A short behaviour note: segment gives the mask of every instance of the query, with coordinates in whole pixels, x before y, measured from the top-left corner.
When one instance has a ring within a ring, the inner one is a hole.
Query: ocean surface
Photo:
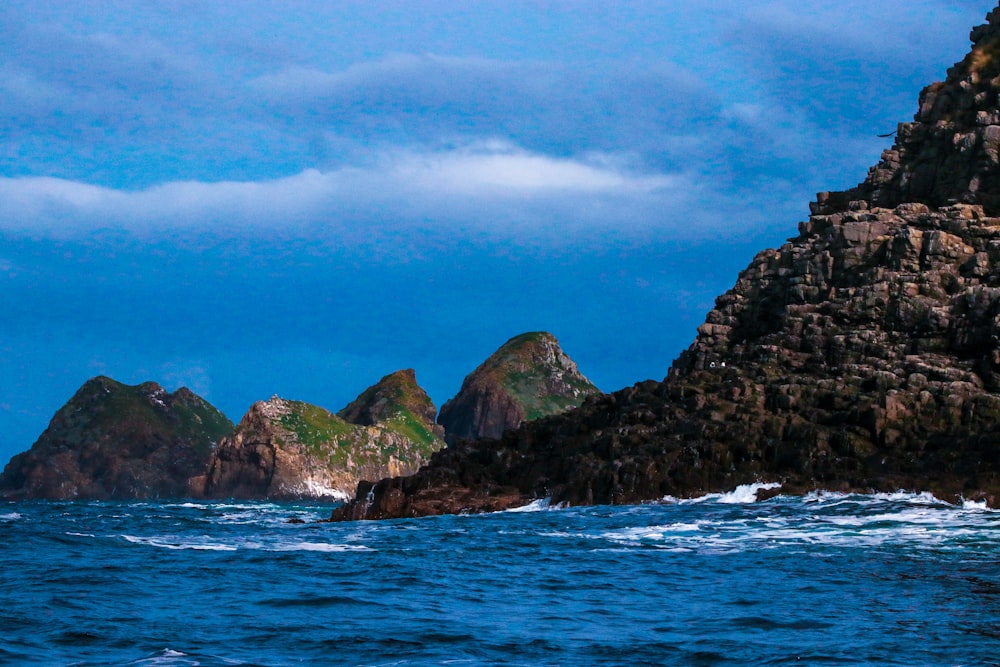
[[[754,502],[751,488],[728,494],[639,506],[547,509],[537,505],[505,513],[344,524],[314,523],[329,514],[330,504],[38,502],[0,504],[0,664],[23,665],[836,665],[1000,665],[1000,513],[975,504],[951,505],[925,495],[853,496],[826,494]]]

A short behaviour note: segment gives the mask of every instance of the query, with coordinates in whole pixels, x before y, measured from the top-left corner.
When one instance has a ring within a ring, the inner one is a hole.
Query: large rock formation
[[[354,400],[337,413],[339,417],[350,423],[363,426],[370,426],[394,420],[398,422],[409,421],[415,426],[429,431],[415,434],[413,440],[429,442],[432,435],[442,439],[444,433],[444,429],[434,424],[437,410],[434,404],[424,390],[417,384],[414,369],[405,369],[385,376],[377,383],[367,389]]]
[[[1000,216],[1000,8],[971,33],[974,45],[968,57],[949,70],[947,81],[925,88],[914,123],[901,124],[895,144],[862,184],[843,193],[821,193],[797,236],[778,249],[761,251],[709,314],[691,347],[675,362],[664,382],[649,382],[593,399],[570,413],[524,424],[498,441],[465,442],[442,451],[418,475],[360,485],[356,499],[333,514],[335,519],[379,518],[500,509],[544,497],[567,503],[623,503],[728,489],[757,480],[781,482],[786,493],[821,488],[844,490],[929,490],[949,499],[976,498],[1000,506]]]
[[[316,405],[274,397],[254,404],[232,434],[221,441],[213,454],[205,476],[197,482],[207,497],[263,498],[282,499],[313,497],[346,498],[355,490],[360,480],[412,473],[428,460],[431,454],[444,445],[440,430],[432,422],[436,410],[424,391],[417,386],[412,369],[389,375],[368,389],[337,416]]]
[[[586,397],[599,393],[598,389],[580,373],[575,363],[563,352],[554,336],[545,332],[530,332],[512,338],[465,378],[459,393],[442,407],[438,421],[444,428],[450,443],[458,438],[498,438],[506,431],[524,422],[559,413],[580,405]]]
[[[97,377],[87,381],[56,415],[31,449],[14,457],[0,476],[0,494],[8,498],[84,499],[182,497],[192,495],[187,480],[203,471],[215,441],[233,429],[233,424],[219,411],[184,387],[171,394],[154,382],[129,387],[106,377]]]

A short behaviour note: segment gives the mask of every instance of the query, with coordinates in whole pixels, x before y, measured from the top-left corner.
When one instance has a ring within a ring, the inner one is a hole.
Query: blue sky
[[[87,378],[102,373],[131,384],[153,379],[171,390],[189,385],[237,421],[253,401],[277,394],[338,410],[386,373],[411,366],[438,406],[457,392],[463,377],[509,337],[528,330],[549,330],[600,389],[611,391],[644,379],[663,377],[713,303],[757,251],[793,237],[816,191],[852,187],[892,141],[875,137],[912,118],[919,90],[965,55],[970,27],[983,21],[991,2],[792,2],[382,2],[5,2],[0,8],[0,463],[31,445],[56,411]]]

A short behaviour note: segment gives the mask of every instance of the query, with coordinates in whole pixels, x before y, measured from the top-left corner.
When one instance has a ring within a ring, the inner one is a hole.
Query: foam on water
[[[752,499],[750,487],[692,502],[572,508],[546,513],[547,502],[517,512],[380,522],[287,524],[288,516],[325,517],[330,505],[321,503],[73,504],[26,503],[15,507],[25,518],[0,524],[0,623],[5,628],[0,663],[225,667],[236,664],[445,664],[453,659],[471,664],[760,664],[955,664],[993,664],[1000,653],[1000,601],[995,584],[1000,553],[1000,514],[977,505],[947,505],[918,494],[779,496],[765,502],[722,502]]]
[[[353,496],[341,489],[329,486],[322,480],[312,479],[308,479],[303,481],[300,485],[290,490],[293,495],[299,495],[306,497],[320,498],[338,501],[346,501],[352,498]]]
[[[308,551],[336,553],[358,551],[370,551],[372,548],[362,545],[356,545],[314,542],[294,541],[288,543],[278,544],[268,547],[261,547],[267,550],[284,552],[291,551]]]
[[[501,513],[515,513],[538,512],[551,511],[563,509],[566,507],[563,503],[552,505],[550,498],[544,498],[533,501],[526,505],[505,510]]]
[[[143,537],[124,534],[119,536],[130,543],[174,550],[232,551],[237,551],[236,546],[206,541],[205,539],[191,538],[183,538],[176,536]]]
[[[711,521],[682,522],[635,527],[602,532],[596,536],[619,545],[644,546],[673,549],[679,548],[709,552],[772,549],[798,545],[803,547],[813,545],[866,548],[896,545],[916,550],[965,548],[969,540],[983,540],[989,533],[983,533],[981,506],[977,504],[970,508],[943,503],[929,494],[889,494],[813,497],[786,500],[804,507],[820,502],[822,511],[812,515],[768,512],[750,519],[743,512],[737,515],[723,514]],[[720,493],[679,504],[678,510],[686,506],[703,505],[709,501],[726,504]],[[732,498],[749,498],[749,489],[742,489],[732,494]]]
[[[21,514],[17,512],[9,512],[11,513],[0,514],[0,521],[15,521],[23,518]]]
[[[670,495],[663,498],[664,502],[675,502],[681,504],[701,503],[713,501],[724,504],[748,504],[757,502],[757,492],[761,490],[767,490],[781,487],[781,483],[754,483],[739,486],[731,492],[725,493],[711,493],[695,498],[678,500]]]

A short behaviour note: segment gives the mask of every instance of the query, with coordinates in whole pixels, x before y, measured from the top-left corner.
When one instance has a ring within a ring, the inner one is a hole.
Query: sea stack
[[[946,80],[924,89],[913,122],[900,124],[894,144],[857,188],[819,194],[798,234],[781,247],[760,252],[710,311],[693,344],[676,360],[663,382],[646,382],[607,396],[593,397],[576,410],[508,432],[500,441],[475,441],[442,451],[417,475],[362,486],[355,501],[334,512],[334,519],[380,518],[495,509],[540,498],[569,503],[628,503],[720,491],[756,481],[779,482],[783,493],[800,493],[813,489],[930,491],[947,500],[978,499],[1000,507],[1000,8],[970,34],[974,44],[968,56],[948,71]]]
[[[212,456],[205,475],[198,483],[207,498],[226,497],[251,499],[350,498],[360,481],[412,473],[428,460],[433,452],[444,446],[440,430],[431,421],[436,410],[424,391],[417,385],[412,369],[388,375],[364,392],[337,415],[315,405],[276,397],[255,403],[230,435],[221,441]]]
[[[437,422],[444,427],[449,442],[457,439],[498,438],[506,431],[524,422],[559,413],[580,405],[587,397],[601,392],[579,371],[571,358],[562,351],[556,338],[547,332],[528,332],[510,339],[466,377],[458,394],[443,405]]]
[[[153,381],[130,387],[102,375],[87,381],[54,416],[49,425],[30,450],[13,457],[0,478],[0,497],[16,499],[121,499],[186,497],[192,495],[189,479],[203,471],[215,442],[233,429],[233,424],[218,410],[186,388],[169,393]]]

